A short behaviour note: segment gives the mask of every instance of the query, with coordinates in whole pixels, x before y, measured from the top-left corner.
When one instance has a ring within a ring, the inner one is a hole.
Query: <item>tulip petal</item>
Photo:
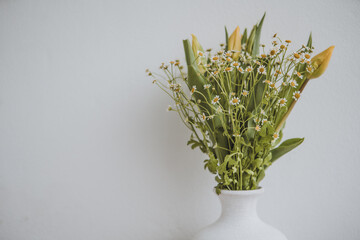
[[[311,64],[314,68],[314,70],[308,77],[308,79],[314,79],[320,77],[325,71],[329,63],[335,46],[330,46],[330,47],[312,58],[311,60]]]

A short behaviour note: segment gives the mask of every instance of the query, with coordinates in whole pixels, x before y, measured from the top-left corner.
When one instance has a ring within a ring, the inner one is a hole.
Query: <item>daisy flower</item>
[[[229,72],[231,72],[233,69],[233,67],[226,67],[224,70],[224,71]]]
[[[227,51],[225,54],[226,57],[231,57],[232,56],[232,52],[231,51]]]
[[[266,71],[265,66],[261,65],[258,67],[258,73],[261,74],[266,74]]]
[[[212,101],[212,105],[213,103],[214,105],[219,102],[220,98],[217,94],[213,99]]]
[[[291,87],[295,88],[299,85],[298,84],[294,79],[289,82],[289,83]]]
[[[224,59],[228,62],[232,62],[233,61],[231,57],[228,57]]]
[[[194,93],[196,90],[196,86],[194,85],[190,91],[192,95],[193,93],[194,95]]]
[[[256,131],[260,131],[261,127],[258,125],[256,125],[255,129]]]
[[[273,88],[277,89],[275,87],[275,83],[274,82],[270,82],[269,84],[269,88],[273,89]]]
[[[278,133],[274,133],[273,136],[273,140],[277,140],[279,138],[279,134]]]
[[[212,86],[209,84],[205,84],[204,87],[204,89],[208,89]]]
[[[278,48],[272,48],[271,50],[270,48],[269,54],[272,58],[273,57],[277,54],[278,50]]]
[[[244,73],[244,69],[241,67],[239,67],[237,68],[240,73]]]
[[[306,69],[307,72],[311,73],[313,70],[314,69],[310,66],[307,66]]]
[[[254,122],[256,123],[260,123],[260,119],[258,118],[254,118]]]
[[[287,102],[287,100],[285,98],[281,98],[281,100],[280,98],[278,102],[281,107],[285,106]]]
[[[197,53],[199,57],[204,57],[205,55],[205,53],[201,51],[198,51]]]
[[[201,116],[201,121],[203,121],[203,123],[206,119],[206,115],[203,113]]]
[[[246,67],[245,71],[250,73],[251,71],[252,73],[253,69],[251,66],[247,66],[249,67]]]
[[[268,121],[265,117],[262,121],[262,125],[266,124]]]
[[[242,136],[238,133],[234,133],[233,136],[235,137],[239,137]]]
[[[240,99],[238,97],[234,97],[230,100],[230,104],[234,105],[238,105],[240,103]]]
[[[240,66],[240,63],[235,61],[230,65],[234,67],[235,67],[235,68]]]
[[[295,91],[293,94],[293,98],[296,102],[300,97],[301,95],[300,91]]]
[[[303,78],[302,74],[299,72],[294,73],[301,79]]]
[[[241,94],[242,95],[246,97],[248,96],[249,92],[250,91],[244,90],[243,90]]]
[[[220,59],[219,56],[213,56],[212,58],[211,56],[211,61],[214,62],[220,61],[218,60]]]

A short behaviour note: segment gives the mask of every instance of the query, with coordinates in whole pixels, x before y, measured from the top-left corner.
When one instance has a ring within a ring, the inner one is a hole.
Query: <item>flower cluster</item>
[[[289,49],[290,40],[282,41],[275,33],[269,49],[259,43],[263,18],[247,36],[247,30],[241,35],[238,26],[231,36],[226,38],[226,44],[221,44],[217,52],[210,49],[204,50],[193,34],[192,46],[188,40],[184,40],[184,45],[188,70],[186,74],[179,60],[171,61],[167,64],[162,63],[160,67],[165,73],[165,77],[146,70],[147,74],[154,78],[153,83],[156,84],[174,100],[174,106],[169,106],[168,110],[177,112],[183,122],[193,133],[188,143],[193,148],[198,147],[210,157],[205,162],[205,168],[216,175],[217,189],[244,190],[256,189],[265,175],[265,170],[279,157],[301,144],[303,138],[288,139],[277,147],[281,140],[284,123],[295,103],[299,101],[302,92],[309,79],[320,76],[327,66],[333,47],[312,58],[313,49],[311,35],[307,44],[292,53]],[[159,81],[162,77],[165,81]]]

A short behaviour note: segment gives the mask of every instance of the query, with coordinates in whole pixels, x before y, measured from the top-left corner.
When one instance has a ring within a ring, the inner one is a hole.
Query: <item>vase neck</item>
[[[219,196],[222,208],[221,218],[231,218],[235,220],[246,219],[252,218],[256,219],[258,218],[257,211],[257,201],[259,197],[263,193],[263,189],[257,189],[259,190],[241,191],[223,191]]]

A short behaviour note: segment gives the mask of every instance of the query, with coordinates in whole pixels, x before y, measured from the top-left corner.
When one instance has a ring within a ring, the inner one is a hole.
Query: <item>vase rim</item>
[[[253,195],[262,194],[264,191],[265,190],[261,187],[257,188],[259,189],[249,190],[221,190],[220,196],[221,195],[235,195],[239,196],[240,195],[244,196],[249,195]]]

